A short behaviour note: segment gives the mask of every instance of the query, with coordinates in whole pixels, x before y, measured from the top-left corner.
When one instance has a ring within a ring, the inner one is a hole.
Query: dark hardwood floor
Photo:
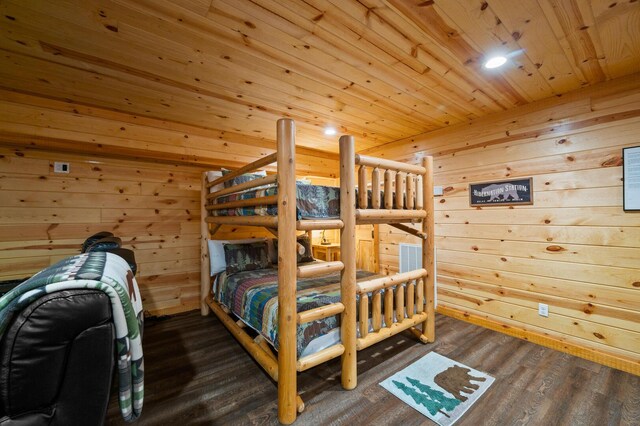
[[[410,335],[399,335],[359,353],[359,385],[354,391],[343,391],[340,385],[339,360],[323,364],[299,375],[299,389],[306,405],[305,412],[298,417],[296,425],[398,425],[435,424],[397,399],[378,385],[380,381],[432,351],[494,376],[496,382],[459,421],[459,425],[640,425],[640,377],[632,375],[447,317],[439,315],[436,321],[437,342],[429,345],[420,344]],[[214,316],[202,317],[196,312],[163,319],[146,321],[144,338],[145,369],[145,397],[143,414],[137,423],[141,425],[277,425],[277,395],[276,386]],[[117,404],[117,383],[114,383],[106,425],[123,425]]]

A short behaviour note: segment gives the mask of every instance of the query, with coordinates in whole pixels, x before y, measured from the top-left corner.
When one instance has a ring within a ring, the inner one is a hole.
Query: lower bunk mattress
[[[279,346],[277,321],[278,309],[278,274],[276,268],[240,272],[229,275],[225,272],[215,276],[213,290],[214,298],[229,309],[250,327],[265,337],[277,350]],[[325,276],[297,280],[297,313],[340,301],[340,272]],[[297,353],[298,357],[309,355],[339,342],[340,338],[339,325],[339,316],[334,316],[297,326]],[[357,271],[357,280],[369,279],[374,273],[366,271]]]

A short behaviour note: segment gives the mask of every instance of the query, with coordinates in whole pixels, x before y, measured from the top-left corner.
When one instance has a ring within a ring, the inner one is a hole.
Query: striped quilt
[[[224,271],[215,278],[214,293],[215,299],[226,306],[249,326],[260,333],[278,350],[279,345],[277,325],[278,303],[278,290],[277,269],[263,269],[227,275]],[[339,289],[340,273],[335,273],[328,276],[303,279],[298,279],[297,288],[297,311],[300,312],[340,301],[340,293]],[[299,325],[297,331],[297,354],[299,358],[313,340],[325,335],[338,327],[338,316],[333,316],[328,318]],[[374,274],[366,271],[357,271],[357,279],[363,279]]]

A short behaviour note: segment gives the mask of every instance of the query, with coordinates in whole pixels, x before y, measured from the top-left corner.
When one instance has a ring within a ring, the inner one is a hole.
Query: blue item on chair
[[[107,251],[120,248],[122,244],[122,242],[120,238],[114,236],[110,236],[95,241],[90,245],[86,248],[84,252],[103,251]]]
[[[111,237],[115,235],[114,234],[110,232],[106,231],[102,231],[102,232],[97,233],[89,237],[83,242],[81,252],[84,253],[88,250],[87,249],[97,241],[107,237]]]

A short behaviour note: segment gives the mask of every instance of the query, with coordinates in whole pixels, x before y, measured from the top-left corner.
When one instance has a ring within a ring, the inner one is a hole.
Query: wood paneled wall
[[[461,126],[392,144],[370,153],[408,161],[429,153],[435,156],[435,184],[444,186],[445,196],[436,198],[436,233],[439,310],[444,313],[640,374],[640,213],[624,212],[622,208],[622,147],[640,145],[640,76],[636,75],[553,100],[541,102]],[[469,204],[468,183],[533,176],[534,204],[530,206],[471,208]],[[412,241],[400,232],[385,226],[381,228],[381,263],[383,271],[396,272],[398,265],[398,243]],[[549,318],[538,316],[538,303],[549,304]]]
[[[134,249],[138,267],[137,278],[140,286],[145,311],[150,315],[169,314],[198,308],[199,274],[200,267],[199,228],[200,174],[198,168],[146,162],[139,162],[66,154],[0,148],[0,280],[26,277],[66,257],[80,252],[80,246],[86,237],[100,231],[110,231],[123,240],[123,247]],[[70,162],[70,174],[54,173],[53,166],[54,161]]]

